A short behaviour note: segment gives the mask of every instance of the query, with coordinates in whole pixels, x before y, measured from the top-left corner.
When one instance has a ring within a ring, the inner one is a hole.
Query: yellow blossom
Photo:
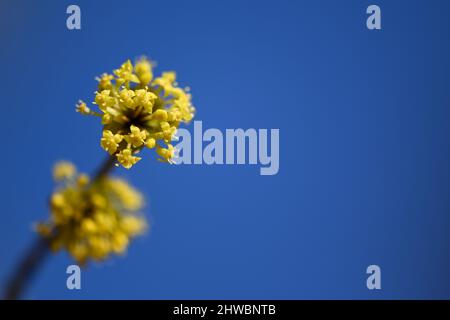
[[[105,177],[91,184],[85,183],[79,183],[80,179],[88,181],[88,177],[84,174],[75,175],[72,177],[64,176],[63,180],[58,179],[59,185],[51,197],[51,216],[49,221],[37,224],[35,229],[43,237],[47,238],[53,251],[66,249],[78,263],[84,264],[91,260],[103,260],[114,254],[121,254],[125,252],[131,240],[145,231],[147,227],[145,220],[138,212],[143,208],[143,196],[125,181],[118,178]]]
[[[120,100],[126,107],[131,108],[135,108],[135,104],[133,99],[135,96],[136,95],[134,91],[132,90],[125,89],[120,92]]]
[[[120,204],[127,210],[137,210],[143,206],[143,198],[141,194],[137,192],[127,183],[121,179],[110,178],[105,182],[108,186],[112,193],[120,200]]]
[[[189,122],[194,118],[195,109],[191,102],[191,93],[177,85],[175,72],[163,72],[160,77],[153,77],[153,64],[148,59],[142,58],[133,65],[130,60],[122,64],[119,69],[114,70],[113,75],[103,74],[99,79],[99,85],[95,97],[95,104],[99,106],[100,112],[89,111],[87,114],[101,117],[101,121],[103,125],[103,134],[101,140],[101,147],[116,157],[119,163],[126,168],[131,168],[140,158],[136,156],[144,147],[153,148],[160,143],[167,144],[167,148],[157,147],[156,151],[165,162],[171,162],[174,152],[172,142],[180,124]]]
[[[120,84],[124,83],[128,84],[128,82],[135,82],[135,83],[139,82],[139,78],[134,74],[133,73],[133,66],[130,60],[127,60],[120,68],[114,71],[114,73],[119,81]]]
[[[89,178],[88,175],[84,174],[80,174],[78,177],[78,178],[77,182],[80,187],[86,186],[89,182]]]
[[[105,90],[110,89],[112,88],[112,84],[111,82],[114,78],[114,76],[106,73],[103,73],[100,78],[96,78],[99,82],[99,90]]]
[[[142,106],[147,112],[151,113],[152,111],[153,106],[154,102],[157,98],[157,96],[153,93],[146,90],[148,89],[138,89],[140,90],[136,90],[136,96],[135,103],[138,105]]]
[[[139,79],[141,85],[145,86],[146,85],[151,81],[153,77],[152,66],[151,62],[145,58],[141,58],[136,62],[135,69],[136,74]]]
[[[160,161],[165,162],[173,163],[173,159],[175,154],[175,147],[174,149],[173,145],[169,144],[167,148],[164,148],[158,145],[156,146],[156,150],[157,154],[161,157]]]
[[[61,194],[57,192],[56,192],[52,195],[51,200],[51,204],[52,206],[57,208],[58,207],[63,207],[65,203],[64,196]],[[57,181],[59,180],[54,179]]]
[[[101,92],[97,92],[95,98],[95,102],[99,107],[102,111],[104,111],[109,107],[111,107],[115,105],[116,101],[114,97],[110,96],[111,90],[102,90]]]
[[[81,228],[82,232],[88,233],[95,233],[97,230],[97,226],[95,222],[90,218],[86,218],[81,221]]]
[[[158,109],[151,115],[151,119],[154,120],[163,121],[167,121],[168,117],[168,114],[166,110],[162,109]]]
[[[111,241],[111,248],[114,253],[119,254],[123,253],[128,245],[129,241],[129,239],[126,233],[120,231],[115,233],[114,234]]]
[[[150,148],[150,149],[154,148],[156,144],[156,140],[154,138],[151,138],[147,139],[146,143],[146,147]]]
[[[76,106],[76,111],[82,114],[89,115],[91,111],[89,107],[87,107],[86,103],[81,100],[80,100]]]
[[[119,162],[120,163],[121,163],[124,168],[129,169],[141,159],[140,157],[133,156],[132,153],[131,149],[124,149],[117,154],[117,158]]]
[[[170,142],[173,138],[177,131],[177,128],[174,126],[172,126],[167,122],[164,121],[160,123],[160,125],[162,130],[163,138],[166,142]]]
[[[105,113],[104,115],[103,113],[102,120],[102,124],[106,125],[107,124],[111,123],[112,119],[112,118],[111,114],[107,113]]]
[[[74,165],[72,163],[65,161],[61,161],[57,163],[56,163],[53,169],[53,176],[56,181],[60,181],[60,180],[72,178],[76,173],[76,169]]]
[[[103,136],[101,139],[101,146],[107,151],[111,154],[114,154],[123,138],[123,136],[119,134],[114,134],[110,131],[109,130],[105,130],[104,132],[103,130]]]
[[[146,226],[140,219],[139,217],[129,215],[122,218],[120,223],[121,225],[121,229],[128,234],[133,236],[141,234],[145,230]]]
[[[135,147],[139,147],[143,145],[145,141],[147,134],[148,133],[144,130],[141,131],[137,126],[131,125],[130,128],[130,132],[132,132],[128,135],[124,136],[124,139],[133,146]]]

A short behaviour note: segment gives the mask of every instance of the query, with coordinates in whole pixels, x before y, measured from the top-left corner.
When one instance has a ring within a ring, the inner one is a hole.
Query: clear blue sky
[[[26,298],[144,298],[148,299],[247,298],[450,298],[450,199],[449,83],[450,67],[450,2],[444,1],[120,1],[1,1],[0,6],[0,84],[3,132],[1,165],[0,284],[33,239],[31,223],[48,215],[46,200],[53,187],[49,169],[57,159],[73,160],[81,170],[91,173],[106,154],[99,148],[100,124],[73,112],[77,99],[92,101],[96,75],[117,67],[123,60],[145,54],[158,62],[157,72],[176,69],[181,84],[191,86],[198,117],[206,128],[280,128],[280,172],[274,176],[260,176],[257,166],[171,166],[156,162],[150,151],[131,172],[121,168],[115,171],[143,190],[150,201],[146,213],[152,224],[151,233],[132,244],[127,256],[89,267],[82,273],[82,291],[67,291],[65,268],[72,262],[66,254],[53,255],[29,289]],[[365,26],[367,5],[375,3],[382,8],[382,31],[368,31]],[[367,291],[365,269],[372,263],[382,268],[382,291]],[[82,8],[82,30],[66,30],[66,6],[75,3]]]

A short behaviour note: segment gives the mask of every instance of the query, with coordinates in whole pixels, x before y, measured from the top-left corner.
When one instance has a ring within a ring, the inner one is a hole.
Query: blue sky
[[[278,128],[280,132],[280,172],[275,176],[260,176],[258,166],[217,166],[199,165],[171,166],[157,162],[150,151],[132,171],[119,168],[115,172],[143,190],[148,199],[146,214],[151,222],[150,233],[132,244],[126,257],[91,266],[82,272],[82,291],[67,291],[65,269],[73,261],[64,253],[52,256],[28,290],[26,299],[130,299],[181,299],[450,298],[449,253],[450,204],[449,133],[449,49],[450,23],[447,18],[450,7],[448,1],[233,1],[197,1],[3,1],[0,5],[0,52],[3,125],[1,198],[3,222],[0,226],[0,284],[4,282],[22,253],[33,240],[32,222],[47,218],[46,199],[52,190],[51,165],[59,159],[70,159],[83,171],[92,173],[105,155],[99,144],[101,128],[97,120],[83,117],[73,111],[78,98],[92,102],[96,76],[119,66],[123,61],[145,55],[159,62],[156,71],[177,70],[180,84],[191,87],[198,120],[202,120],[204,128]],[[366,27],[366,7],[376,2],[382,9],[382,31],[369,31]],[[382,291],[367,291],[365,270],[372,263],[382,267]],[[82,13],[82,30],[69,32],[66,27],[66,7],[78,3]]]

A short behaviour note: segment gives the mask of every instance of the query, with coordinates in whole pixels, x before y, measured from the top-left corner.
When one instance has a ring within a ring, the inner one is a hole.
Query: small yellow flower
[[[114,233],[114,234],[111,241],[111,247],[113,252],[117,254],[119,254],[123,253],[126,249],[128,245],[129,241],[128,235],[121,231]]]
[[[132,132],[128,135],[124,136],[125,141],[135,147],[139,147],[143,145],[147,136],[147,132],[144,130],[141,131],[137,126],[131,125],[130,128],[130,132]]]
[[[103,91],[99,92],[96,93],[95,102],[99,107],[102,111],[104,111],[109,107],[111,107],[115,105],[116,101],[114,97],[110,96],[111,90],[101,90]]]
[[[104,132],[103,130],[103,136],[101,140],[101,146],[112,155],[116,152],[120,142],[122,141],[123,137],[122,135],[118,134],[114,134],[110,131],[109,130],[105,130]]]
[[[165,94],[168,95],[170,94],[174,87],[173,86],[173,82],[175,81],[176,77],[176,73],[172,71],[168,72],[163,72],[161,77],[155,79],[153,83],[155,85],[157,85],[161,87],[166,91]]]
[[[146,143],[146,147],[150,148],[150,149],[154,148],[156,144],[156,140],[154,138],[151,138],[147,139]]]
[[[133,73],[133,66],[130,60],[127,60],[120,68],[114,71],[114,73],[119,81],[120,84],[124,83],[128,84],[130,81],[133,82],[137,83],[139,82],[139,78],[134,74]]]
[[[103,73],[100,78],[96,78],[99,82],[99,91],[111,89],[112,88],[112,84],[111,82],[114,78],[114,76],[106,73]]]
[[[98,230],[97,227],[96,223],[90,218],[86,218],[81,221],[81,229],[84,233],[88,234],[92,234],[94,233]]]
[[[74,165],[72,163],[65,161],[61,161],[57,163],[56,163],[53,169],[53,177],[55,181],[59,181],[72,178],[76,173],[76,169]]]
[[[111,114],[107,113],[105,113],[102,117],[102,124],[105,125],[111,123],[112,119],[112,118]]]
[[[135,104],[135,102],[133,98],[136,96],[136,93],[132,90],[125,89],[120,92],[120,101],[127,107],[133,109],[136,107]]]
[[[168,112],[166,110],[162,109],[158,109],[151,115],[151,119],[154,120],[163,121],[167,121],[168,119]]]
[[[51,200],[51,205],[54,207],[58,207],[60,208],[64,206],[65,204],[65,200],[63,195],[59,193],[56,192],[52,195]]]
[[[154,93],[146,91],[148,90],[146,89],[140,89],[135,91],[136,93],[135,103],[138,105],[142,106],[146,111],[151,113],[152,111],[153,106],[154,102],[157,98],[157,97]]]
[[[163,139],[167,142],[169,142],[173,140],[173,136],[176,134],[177,130],[178,129],[174,126],[169,126],[171,125],[167,122],[164,121],[160,123],[160,124],[162,131]]]
[[[121,219],[121,221],[120,228],[128,234],[131,235],[138,235],[144,232],[146,225],[139,217],[133,216],[129,215],[131,216],[126,216]]]
[[[78,176],[78,180],[77,182],[80,187],[82,187],[86,186],[89,182],[90,181],[88,176],[85,174],[81,174]]]
[[[138,157],[132,155],[132,151],[129,149],[125,149],[123,150],[117,154],[117,158],[119,162],[120,163],[121,163],[124,168],[129,169],[141,159],[142,158]]]
[[[152,80],[153,76],[152,69],[152,65],[151,63],[148,59],[144,58],[140,58],[142,59],[138,60],[135,66],[135,70],[136,74],[139,79],[141,85],[145,86],[146,85]]]
[[[90,201],[95,208],[98,209],[104,209],[107,205],[107,200],[105,196],[100,193],[93,193],[92,192]]]
[[[143,206],[144,202],[142,195],[140,193],[136,192],[134,188],[130,187],[130,185],[123,180],[114,178],[109,178],[107,182],[105,182],[111,191],[118,200],[120,204],[124,209],[129,210],[137,210]]]
[[[74,242],[72,243],[67,244],[67,249],[72,256],[73,256],[75,260],[80,262],[81,263],[85,263],[85,262],[88,258],[89,254],[89,250],[87,245],[83,243]]]
[[[89,115],[91,111],[89,107],[87,107],[86,103],[81,100],[80,100],[76,106],[76,111],[82,114]]]
[[[173,159],[175,155],[175,147],[174,149],[173,145],[169,144],[167,148],[164,148],[158,145],[156,146],[156,150],[157,154],[161,157],[160,161],[164,162],[173,163]]]
[[[93,236],[88,238],[88,242],[90,249],[90,255],[91,253],[93,259],[98,260],[104,260],[112,249],[111,246],[110,241],[109,241],[103,237],[97,236]]]

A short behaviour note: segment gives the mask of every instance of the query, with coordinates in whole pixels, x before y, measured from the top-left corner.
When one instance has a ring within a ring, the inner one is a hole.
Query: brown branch
[[[108,174],[114,167],[116,160],[117,159],[113,156],[108,156],[103,162],[101,166],[98,169],[94,177],[93,182],[100,180],[102,178]]]
[[[9,300],[14,300],[19,299],[22,292],[24,288],[26,283],[30,281],[39,268],[43,263],[45,259],[49,252],[49,239],[39,237],[28,250],[19,264],[15,271],[10,280],[7,284],[4,299]]]

